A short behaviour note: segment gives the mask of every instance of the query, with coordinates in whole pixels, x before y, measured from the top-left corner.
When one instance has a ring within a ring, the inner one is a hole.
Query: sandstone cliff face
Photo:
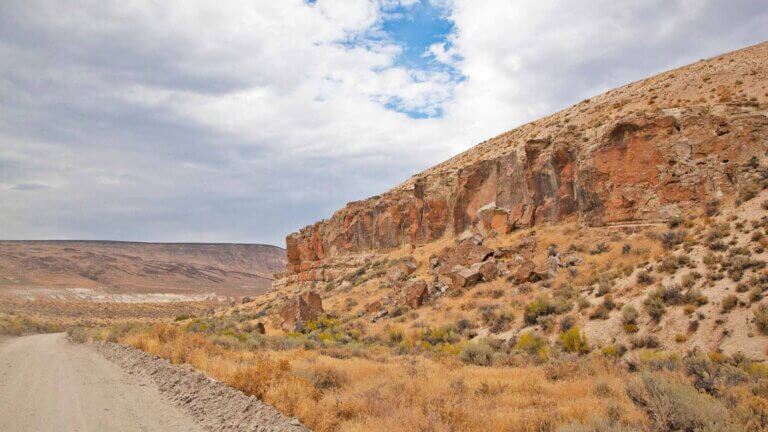
[[[503,134],[417,176],[385,194],[347,205],[327,219],[287,236],[288,273],[299,275],[300,280],[323,280],[322,275],[310,274],[332,258],[433,241],[445,236],[456,235],[473,226],[482,231],[506,232],[540,223],[576,220],[593,226],[635,221],[661,220],[702,207],[705,202],[731,194],[749,180],[741,169],[754,158],[763,160],[768,149],[768,109],[765,95],[753,96],[737,89],[747,80],[759,91],[768,81],[768,43],[697,64],[610,92],[544,119]],[[710,99],[694,99],[702,88],[713,87]],[[744,63],[744,55],[753,61]]]

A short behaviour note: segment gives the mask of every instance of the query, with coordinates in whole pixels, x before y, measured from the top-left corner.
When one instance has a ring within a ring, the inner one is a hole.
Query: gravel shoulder
[[[132,347],[111,343],[98,342],[92,345],[94,349],[129,373],[143,380],[151,380],[161,394],[195,419],[205,430],[215,432],[245,431],[260,432],[305,432],[309,431],[297,419],[285,416],[275,408],[207,376],[188,365],[174,365],[165,360]]]
[[[153,431],[162,432],[183,431],[196,432],[204,430],[192,417],[163,397],[155,387],[130,375],[88,347],[69,343],[63,333],[28,336],[10,339],[0,342],[0,431],[33,431],[37,432],[56,431]]]

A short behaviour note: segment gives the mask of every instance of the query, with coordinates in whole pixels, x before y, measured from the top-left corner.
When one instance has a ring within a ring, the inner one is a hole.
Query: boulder
[[[307,321],[316,319],[324,312],[320,295],[312,290],[299,294],[282,309],[279,314],[283,320],[282,327],[288,330],[299,331],[305,327]]]
[[[535,237],[531,236],[527,236],[522,238],[518,241],[512,246],[512,250],[517,253],[522,255],[526,255],[535,252],[537,245],[537,241]]]
[[[562,257],[562,266],[567,268],[572,267],[577,265],[581,263],[581,258],[576,255],[572,254]]]
[[[383,309],[374,315],[374,316],[371,320],[372,323],[375,323],[381,319],[388,315],[388,313],[389,313],[387,309]]]
[[[506,234],[511,231],[511,227],[508,222],[510,212],[508,209],[497,207],[494,202],[478,209],[477,214],[479,228],[485,233],[490,234],[494,233],[499,234]]]
[[[255,327],[254,330],[256,333],[263,335],[267,332],[266,331],[264,324],[262,322],[258,322]]]
[[[498,268],[497,263],[495,259],[491,258],[481,263],[479,267],[479,272],[481,273],[483,281],[489,282],[495,279],[498,275]]]
[[[533,226],[535,221],[536,207],[533,205],[519,204],[514,206],[510,212],[508,218],[509,229],[514,230]]]
[[[449,288],[449,285],[443,281],[438,280],[431,282],[428,286],[428,294],[429,298],[437,298],[444,294]]]
[[[428,292],[427,283],[421,279],[417,279],[407,283],[404,288],[405,303],[412,308],[416,309],[422,305],[426,300],[428,296]]]
[[[463,240],[459,242],[453,247],[446,247],[437,254],[430,257],[429,262],[429,273],[436,275],[450,275],[456,266],[466,267],[485,261],[494,255],[494,250],[484,246],[476,237],[468,236],[464,236]]]
[[[415,272],[417,265],[413,257],[407,257],[399,260],[391,266],[387,271],[387,277],[389,281],[394,283],[399,282],[406,280],[409,276]]]
[[[455,242],[457,244],[468,242],[470,242],[476,245],[481,245],[484,240],[483,236],[479,233],[475,232],[471,230],[466,230],[456,237]]]
[[[452,271],[451,276],[452,286],[455,288],[467,288],[475,285],[481,281],[482,277],[480,270],[480,263],[469,267],[456,266]]]
[[[429,266],[430,270],[434,271],[443,266],[444,262],[440,257],[436,255],[432,255],[429,259]]]
[[[526,259],[519,263],[518,267],[514,272],[514,278],[517,283],[522,283],[531,281],[536,278],[536,267],[533,261]]]
[[[450,255],[449,264],[466,266],[484,261],[493,255],[493,250],[480,244],[477,244],[471,241],[465,241],[458,244]]]

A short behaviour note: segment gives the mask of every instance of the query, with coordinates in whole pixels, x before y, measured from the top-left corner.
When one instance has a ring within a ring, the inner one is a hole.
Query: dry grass
[[[37,333],[50,333],[62,331],[62,326],[55,322],[47,320],[42,320],[24,315],[0,313],[0,335],[11,336],[18,336]]]
[[[316,352],[301,350],[257,352],[223,348],[201,334],[188,333],[169,325],[158,325],[144,331],[128,333],[120,341],[177,363],[187,363],[232,386],[257,396],[287,414],[296,416],[312,429],[319,431],[382,431],[405,430],[444,431],[552,431],[562,424],[585,422],[596,416],[608,416],[597,385],[619,388],[623,385],[623,371],[598,357],[575,369],[566,377],[555,380],[547,379],[544,367],[490,367],[466,366],[453,357],[438,361],[416,356],[393,356],[376,361],[360,358],[333,358]],[[621,411],[621,422],[640,425],[645,419],[624,394],[616,392],[612,409]]]
[[[24,300],[0,294],[0,313],[22,315],[41,321],[53,322],[62,327],[79,324],[89,323],[106,325],[121,321],[134,321],[141,320],[149,322],[155,322],[172,320],[178,316],[196,316],[201,315],[221,304],[216,302],[206,301],[158,303],[140,303],[96,302],[65,300],[37,299],[33,301]]]
[[[530,256],[540,268],[547,265],[547,250],[551,244],[563,257],[576,256],[581,262],[543,281],[518,284],[504,277],[434,299],[414,310],[392,302],[385,305],[391,315],[372,324],[372,312],[361,313],[367,303],[398,294],[398,288],[379,274],[366,274],[358,285],[318,284],[328,319],[336,324],[300,334],[286,334],[276,328],[275,306],[294,293],[295,286],[282,287],[253,302],[205,319],[228,323],[213,330],[206,326],[209,337],[179,335],[171,338],[146,332],[127,342],[176,361],[185,361],[298,417],[317,430],[361,431],[366,430],[483,431],[488,430],[593,431],[645,430],[697,418],[695,409],[706,402],[712,407],[725,406],[737,430],[768,430],[767,372],[754,378],[737,357],[763,359],[768,306],[746,303],[747,291],[738,289],[739,306],[722,315],[720,305],[736,282],[728,278],[716,283],[700,275],[707,273],[706,227],[729,216],[725,213],[712,219],[684,219],[672,228],[687,233],[665,250],[662,237],[672,226],[630,227],[589,228],[571,224],[537,227],[485,240],[490,248],[513,246],[524,237],[535,237],[538,245]],[[694,377],[681,365],[693,346],[716,355],[718,365],[732,362],[719,377]],[[453,242],[444,239],[437,243],[393,251],[376,259],[387,261],[411,254],[420,265],[415,277],[425,277],[428,257]],[[616,364],[625,362],[625,367],[669,374],[677,384],[661,388],[649,380],[631,402],[625,388],[638,377]],[[758,268],[745,270],[742,281],[756,286],[752,303],[760,302],[765,288]],[[271,322],[266,343],[252,345],[249,326],[255,320]],[[664,313],[651,320],[643,303],[657,288]],[[560,307],[546,308],[547,313],[525,320],[527,308],[539,297]],[[740,233],[731,248],[752,248],[750,232],[734,225]],[[610,299],[604,319],[589,319]],[[663,264],[674,255],[676,268],[665,271]],[[640,284],[637,277],[646,272],[654,283]],[[678,393],[687,403],[665,403]],[[238,344],[219,339],[229,331],[229,341],[242,337]],[[702,391],[712,392],[712,398],[695,396]],[[723,273],[736,265],[732,263],[717,270]],[[762,250],[753,258],[766,260]],[[675,350],[676,356],[656,349]],[[718,252],[726,264],[731,258]],[[750,366],[765,371],[758,362]],[[503,325],[494,326],[503,315]]]

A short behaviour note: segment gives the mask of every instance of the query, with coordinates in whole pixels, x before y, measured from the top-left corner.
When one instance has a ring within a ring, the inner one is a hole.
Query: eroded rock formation
[[[420,244],[459,234],[471,227],[485,234],[504,233],[541,223],[574,220],[594,226],[634,221],[658,221],[700,208],[708,201],[732,194],[748,180],[741,169],[754,158],[764,159],[768,144],[768,111],[763,103],[719,91],[720,99],[674,99],[675,95],[690,94],[695,97],[704,75],[716,78],[705,83],[733,81],[741,73],[756,83],[767,74],[763,62],[758,62],[757,71],[727,60],[727,56],[713,61],[726,72],[708,72],[712,67],[700,63],[620,88],[538,121],[526,125],[481,144],[379,196],[349,204],[327,219],[287,236],[288,274],[302,280],[324,280],[309,274],[321,263],[344,256],[386,250],[408,244]],[[764,60],[768,46],[764,44],[751,48],[751,55]],[[637,100],[652,92],[656,95],[641,104]],[[667,101],[667,106],[656,107],[659,100]]]

